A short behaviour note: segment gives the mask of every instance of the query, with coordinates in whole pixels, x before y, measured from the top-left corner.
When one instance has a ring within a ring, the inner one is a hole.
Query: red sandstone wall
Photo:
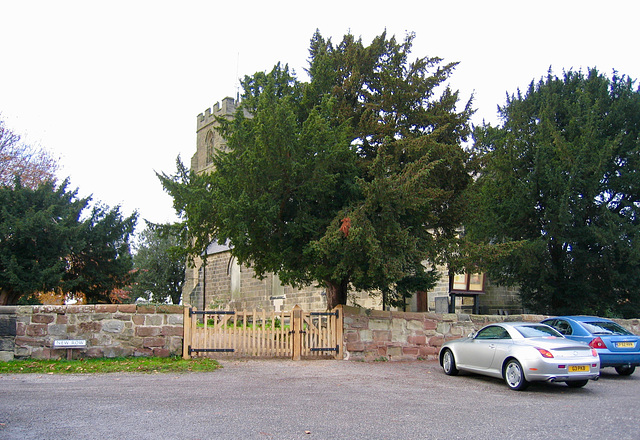
[[[155,305],[116,304],[110,305],[54,306],[16,306],[15,358],[26,358],[54,359],[66,356],[66,349],[52,349],[55,340],[70,339],[83,339],[87,341],[87,349],[73,350],[74,358],[83,357],[155,356],[166,357],[173,355],[181,355],[183,332],[183,307],[171,305]]]
[[[547,317],[542,315],[475,315],[453,314],[416,313],[381,311],[344,306],[344,346],[345,359],[370,361],[379,360],[414,360],[418,359],[433,360],[437,359],[440,348],[445,340],[460,338],[491,323],[507,321],[539,322]],[[640,319],[624,320],[616,319],[617,322],[636,334],[640,334]]]

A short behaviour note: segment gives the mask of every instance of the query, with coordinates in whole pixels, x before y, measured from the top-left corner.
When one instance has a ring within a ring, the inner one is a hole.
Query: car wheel
[[[616,372],[620,375],[623,376],[628,376],[634,373],[635,369],[635,366],[624,365],[626,366],[621,366],[615,367]]]
[[[577,381],[567,381],[566,384],[568,387],[575,388],[581,388],[585,386],[588,382],[588,380],[579,380]]]
[[[507,385],[513,390],[523,390],[527,388],[529,384],[524,375],[524,372],[520,363],[516,359],[512,359],[507,362],[504,368],[503,376]]]
[[[442,366],[445,374],[452,376],[457,375],[460,371],[456,368],[455,359],[453,354],[450,349],[446,349],[443,353],[442,360]]]

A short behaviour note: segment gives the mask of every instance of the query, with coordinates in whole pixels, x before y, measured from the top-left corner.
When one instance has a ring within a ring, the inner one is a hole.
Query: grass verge
[[[26,373],[49,374],[75,374],[124,372],[131,373],[169,373],[205,372],[214,371],[222,366],[215,360],[203,358],[185,360],[179,357],[162,358],[152,357],[138,357],[136,358],[104,358],[73,360],[16,360],[4,362],[0,362],[0,374],[15,374]]]

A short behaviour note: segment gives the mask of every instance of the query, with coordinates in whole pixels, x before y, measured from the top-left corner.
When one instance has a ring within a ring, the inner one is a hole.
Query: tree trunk
[[[346,305],[347,294],[348,280],[343,280],[338,283],[331,281],[325,281],[326,291],[327,304],[327,308],[330,310],[339,305]]]
[[[13,290],[1,289],[0,290],[0,305],[15,305],[20,297],[20,295],[13,292]]]

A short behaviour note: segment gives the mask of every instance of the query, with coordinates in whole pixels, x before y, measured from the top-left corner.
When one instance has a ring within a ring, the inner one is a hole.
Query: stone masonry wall
[[[87,349],[73,349],[73,357],[166,356],[181,355],[183,336],[183,306],[165,305],[134,305],[35,306],[0,306],[0,361],[27,358],[53,359],[66,357],[66,349],[53,349],[53,341],[64,339],[86,339]],[[547,317],[540,315],[476,315],[403,312],[374,310],[358,307],[344,306],[344,351],[346,360],[435,360],[444,341],[462,337],[490,323],[509,321],[538,322]],[[614,320],[635,334],[640,334],[640,319]]]
[[[304,310],[317,311],[323,311],[327,308],[324,288],[313,285],[300,288],[289,286],[283,286],[277,287],[280,283],[272,273],[267,273],[263,279],[259,279],[252,268],[244,266],[240,268],[240,290],[232,293],[231,286],[231,276],[229,268],[232,257],[229,251],[208,255],[206,267],[200,269],[198,288],[194,289],[195,294],[186,296],[185,302],[201,310],[205,306],[213,309],[218,308],[234,310],[265,310],[269,311],[290,310],[296,305],[300,305]],[[359,306],[371,308],[380,307],[380,300],[369,296],[367,292],[352,292],[349,296],[349,304],[357,303]]]
[[[182,354],[183,326],[183,306],[157,305],[114,304],[114,305],[44,306],[24,306],[4,307],[14,309],[15,323],[15,340],[12,357],[5,352],[4,357],[50,359],[66,357],[67,349],[53,349],[54,340],[83,339],[87,341],[87,349],[72,349],[73,358],[86,357],[155,356],[164,357]]]
[[[344,307],[344,345],[345,359],[370,361],[377,360],[401,360],[436,359],[440,347],[445,340],[459,338],[466,335],[474,330],[474,323],[468,319],[468,315],[424,313],[383,311],[352,307]]]
[[[16,331],[16,308],[8,306],[0,306],[0,361],[8,361],[14,359],[14,354]]]
[[[454,314],[412,313],[374,310],[344,306],[344,347],[345,359],[370,361],[379,360],[435,360],[443,343],[447,340],[460,338],[491,323],[510,321],[539,322],[548,316],[530,314],[518,315],[476,315]],[[635,334],[640,334],[640,319],[614,320]]]

